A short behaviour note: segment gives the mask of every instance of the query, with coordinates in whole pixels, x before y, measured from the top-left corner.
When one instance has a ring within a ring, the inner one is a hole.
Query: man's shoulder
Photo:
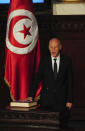
[[[61,55],[60,55],[62,59],[66,60],[64,61],[72,62],[72,61],[71,57],[65,54],[61,53]]]
[[[50,55],[46,55],[46,56],[41,57],[41,61],[44,62],[49,61],[47,60],[51,59],[51,56]]]

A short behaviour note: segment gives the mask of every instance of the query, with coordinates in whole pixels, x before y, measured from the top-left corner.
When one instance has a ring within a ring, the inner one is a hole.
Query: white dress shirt
[[[58,57],[55,57],[51,56],[52,62],[52,68],[54,72],[54,59],[56,59],[57,66],[56,69],[57,67],[57,72],[59,72],[60,60],[60,55],[59,53]]]

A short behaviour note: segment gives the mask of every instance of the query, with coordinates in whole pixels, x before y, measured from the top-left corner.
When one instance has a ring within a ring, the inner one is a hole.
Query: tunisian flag
[[[29,89],[30,89],[32,85],[32,81],[34,78],[37,71],[40,59],[40,49],[38,33],[38,27],[36,19],[33,13],[33,9],[32,0],[11,0],[10,6],[8,14],[7,28],[6,37],[6,50],[5,69],[5,79],[8,84],[10,88],[10,93],[13,100],[23,100],[27,98],[29,93]],[[41,88],[39,88],[38,93],[40,89]]]

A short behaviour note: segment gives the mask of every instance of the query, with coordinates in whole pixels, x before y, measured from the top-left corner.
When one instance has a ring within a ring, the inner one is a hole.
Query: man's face
[[[60,51],[62,47],[58,40],[56,39],[52,39],[51,41],[50,39],[49,46],[49,50],[51,54],[51,56],[56,57],[58,56]]]

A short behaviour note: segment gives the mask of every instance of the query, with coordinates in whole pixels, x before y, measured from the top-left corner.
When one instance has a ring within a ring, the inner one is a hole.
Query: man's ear
[[[60,52],[62,49],[62,45],[60,45]]]

